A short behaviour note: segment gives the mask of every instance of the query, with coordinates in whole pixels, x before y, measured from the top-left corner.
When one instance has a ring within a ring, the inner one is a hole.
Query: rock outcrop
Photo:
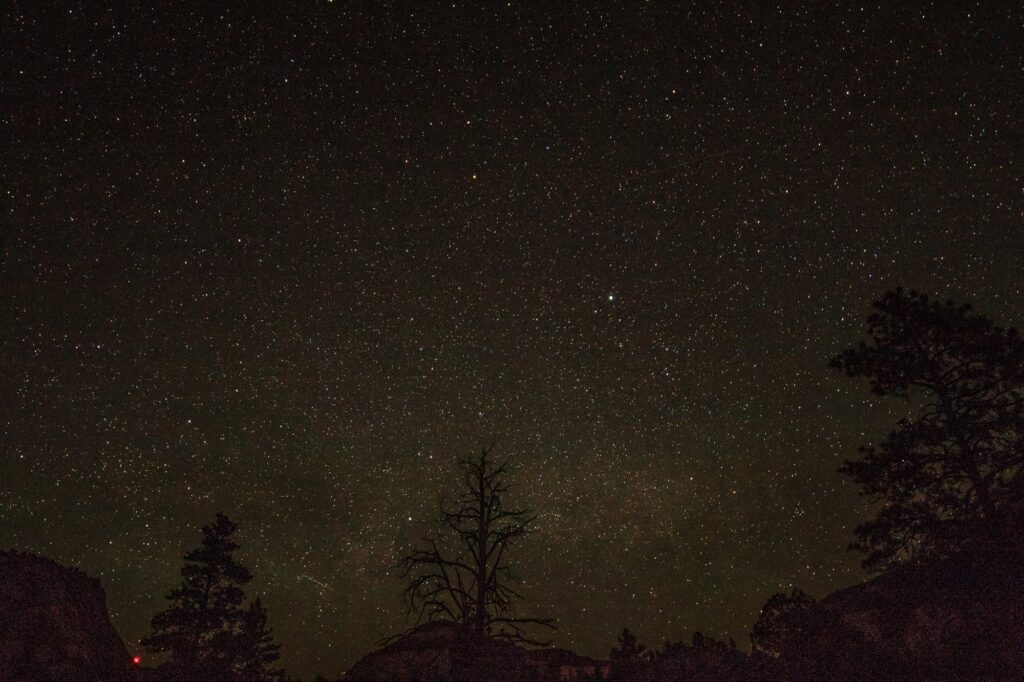
[[[578,679],[564,676],[589,667],[600,669],[600,663],[562,650],[540,650],[528,651],[509,643],[490,639],[482,640],[468,637],[462,629],[449,622],[434,622],[422,625],[357,662],[344,678],[348,682],[438,682],[442,681],[505,682],[545,682],[549,680]]]
[[[891,671],[899,668],[927,679],[1024,679],[1024,575],[1019,564],[1009,564],[989,556],[978,556],[970,559],[887,573],[865,583],[832,594],[822,600],[821,605],[842,626],[835,629],[854,631]]]
[[[68,568],[41,556],[11,551],[0,551],[0,679],[37,682],[118,681],[133,677],[130,656],[110,621],[105,594],[99,582],[76,569]]]
[[[866,680],[1019,680],[1024,679],[1024,564],[1018,548],[988,544],[984,552],[968,552],[948,560],[922,565],[898,567],[863,583],[832,593],[810,608],[803,617],[802,634],[789,644],[777,661],[778,679],[798,680],[822,678]]]

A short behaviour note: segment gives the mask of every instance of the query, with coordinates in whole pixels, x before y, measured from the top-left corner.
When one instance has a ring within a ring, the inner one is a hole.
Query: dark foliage
[[[464,491],[453,500],[442,502],[439,527],[442,538],[426,538],[427,547],[410,553],[401,563],[401,575],[410,581],[404,593],[410,614],[415,613],[417,623],[427,620],[448,620],[457,624],[477,638],[496,638],[516,643],[543,644],[528,637],[526,628],[533,626],[555,628],[551,619],[516,617],[512,605],[523,597],[511,585],[514,580],[507,553],[514,540],[525,535],[532,520],[528,511],[505,508],[504,497],[510,488],[504,481],[508,462],[498,464],[490,459],[490,448],[483,448],[478,458],[460,460],[460,467],[464,480]]]
[[[879,666],[879,657],[884,648],[871,644],[863,634],[842,618],[799,590],[776,594],[768,600],[752,630],[751,637],[755,656],[760,655],[769,659],[761,669],[772,671],[775,677],[784,680],[824,679],[851,676],[856,679],[878,679],[872,675],[881,668],[896,673],[891,665]]]
[[[280,658],[279,645],[274,642],[272,629],[267,624],[267,612],[257,597],[242,614],[241,626],[236,636],[232,638],[230,655],[234,662],[235,674],[246,680],[270,680],[277,679],[283,674],[281,670],[274,668],[276,661]]]
[[[994,527],[1005,526],[1007,512],[1022,499],[1022,464],[1024,460],[1024,342],[1015,330],[996,327],[988,318],[971,312],[970,306],[935,302],[918,292],[895,290],[874,303],[875,311],[868,319],[869,342],[847,350],[832,360],[831,366],[853,377],[868,377],[875,394],[905,398],[919,407],[916,417],[901,420],[881,444],[863,447],[861,460],[847,461],[840,470],[861,485],[863,493],[879,500],[881,507],[875,518],[857,527],[854,547],[866,552],[865,568],[882,569],[904,561],[945,555],[963,545],[965,540]]]
[[[688,680],[700,682],[737,682],[759,679],[755,668],[748,656],[737,650],[735,641],[724,642],[705,636],[699,632],[694,633],[690,644],[666,641],[660,650],[649,651],[644,645],[638,643],[635,636],[625,628],[618,638],[618,644],[611,652],[611,673],[608,679],[614,682],[674,682],[680,680]]]
[[[794,589],[789,593],[779,593],[771,597],[762,609],[759,617],[750,634],[750,638],[754,649],[774,657],[781,655],[791,641],[805,639],[813,626],[813,615],[816,604],[815,600],[798,589]]]
[[[634,672],[641,667],[648,655],[646,646],[638,642],[636,635],[625,627],[617,638],[617,646],[610,651],[609,658],[611,665],[611,678],[616,680],[621,679],[626,679]]]
[[[182,584],[168,594],[169,607],[152,618],[153,633],[141,643],[154,653],[168,653],[170,657],[167,674],[173,678],[254,682],[280,678],[281,672],[270,667],[279,656],[266,621],[266,613],[257,599],[248,609],[241,608],[245,597],[242,587],[251,580],[251,573],[234,559],[233,553],[240,547],[233,537],[238,527],[223,514],[218,512],[215,522],[202,529],[202,546],[184,555],[185,564],[181,570]]]

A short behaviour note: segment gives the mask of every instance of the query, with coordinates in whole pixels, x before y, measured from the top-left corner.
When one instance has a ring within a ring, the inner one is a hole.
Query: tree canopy
[[[892,432],[878,444],[861,447],[861,459],[847,461],[840,470],[860,484],[863,492],[881,502],[875,518],[857,527],[854,547],[866,552],[865,568],[885,568],[901,561],[950,552],[986,527],[1001,524],[1022,500],[1022,464],[1024,460],[1024,343],[1016,330],[1001,328],[966,305],[933,301],[923,294],[896,289],[876,301],[866,326],[870,341],[844,351],[833,359],[830,366],[852,377],[867,377],[875,394],[912,400],[918,414],[900,420]]]
[[[271,666],[280,657],[266,620],[266,611],[257,599],[246,609],[241,608],[245,597],[242,587],[252,579],[250,572],[233,557],[240,545],[233,539],[238,527],[224,514],[218,513],[214,522],[202,528],[202,546],[185,554],[181,585],[169,592],[169,607],[153,617],[151,624],[153,633],[141,643],[154,653],[169,653],[172,671],[189,679],[214,679],[230,682],[254,682],[279,678],[282,673]]]

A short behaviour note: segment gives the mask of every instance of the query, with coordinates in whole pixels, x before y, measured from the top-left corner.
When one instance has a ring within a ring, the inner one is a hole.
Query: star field
[[[795,585],[816,596],[863,579],[858,556],[844,549],[868,508],[835,467],[887,431],[902,407],[827,369],[828,358],[859,339],[871,299],[898,284],[969,302],[1004,325],[1023,324],[1021,16],[987,2],[951,11],[937,7],[681,8],[672,3],[427,5],[366,11],[344,2],[113,11],[86,4],[52,7],[16,2],[3,21],[5,118],[0,411],[0,545],[41,552],[101,578],[118,629],[133,655],[204,524],[221,509],[241,526],[241,559],[256,576],[248,591],[266,604],[290,673],[336,675],[405,623],[395,564],[430,528],[458,457],[492,441],[513,460],[515,497],[540,515],[517,558],[529,612],[557,618],[556,644],[604,657],[624,625],[651,645],[701,632],[741,643],[768,595]]]

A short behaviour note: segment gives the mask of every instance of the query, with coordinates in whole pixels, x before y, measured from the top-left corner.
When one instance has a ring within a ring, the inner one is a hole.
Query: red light
[[[132,659],[132,663],[135,665],[139,665],[141,662],[141,657],[139,656],[134,656]]]

